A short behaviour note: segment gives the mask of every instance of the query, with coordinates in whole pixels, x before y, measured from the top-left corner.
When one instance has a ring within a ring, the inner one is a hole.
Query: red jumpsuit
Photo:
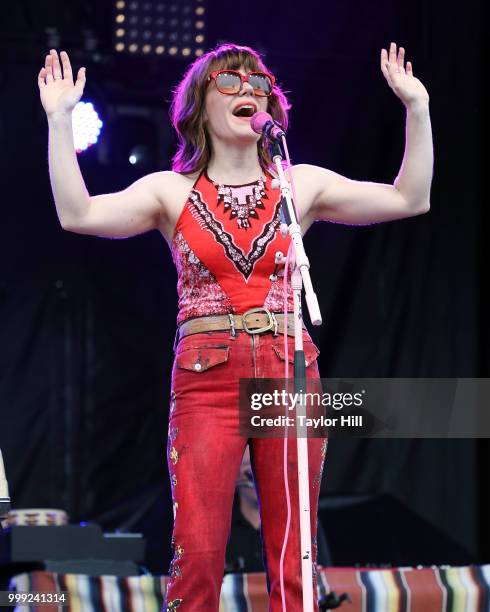
[[[173,370],[167,454],[174,507],[173,552],[164,610],[218,612],[236,478],[245,448],[248,442],[260,507],[264,563],[270,597],[270,611],[282,611],[279,574],[279,563],[286,522],[287,510],[283,478],[283,438],[245,438],[240,435],[238,421],[239,378],[284,378],[284,349],[282,336],[274,336],[272,331],[254,335],[238,330],[234,339],[229,331],[214,331],[185,336],[176,347]],[[275,270],[275,252],[287,253],[289,242],[279,231],[279,190],[271,188],[271,175],[262,181],[240,186],[215,185],[204,172],[196,181],[176,226],[172,244],[172,255],[178,272],[179,324],[191,318],[213,315],[241,314],[253,307],[264,307],[273,312],[283,312],[282,278],[271,277]],[[288,472],[292,517],[284,564],[284,580],[287,610],[293,612],[302,610],[301,570],[297,478],[296,440],[291,437],[288,441]],[[312,437],[309,441],[310,498],[314,588],[316,594],[316,522],[319,490],[327,440]],[[303,331],[307,378],[318,378],[317,350],[308,333]],[[294,338],[289,338],[289,355],[291,363],[294,352]],[[292,312],[292,294],[289,286],[288,310]]]

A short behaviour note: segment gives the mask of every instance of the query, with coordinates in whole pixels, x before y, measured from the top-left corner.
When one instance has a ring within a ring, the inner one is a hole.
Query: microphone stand
[[[305,297],[312,325],[320,325],[322,321],[317,298],[312,286],[309,270],[309,262],[304,249],[301,232],[292,198],[290,186],[283,169],[282,162],[284,158],[278,141],[272,139],[272,157],[277,169],[281,194],[282,216],[288,227],[294,254],[294,269],[292,274],[291,283],[293,292],[295,349],[294,358],[294,389],[301,399],[296,405],[296,416],[306,415],[306,406],[303,400],[303,395],[306,391],[306,374],[305,357],[303,348],[301,291],[303,284],[305,289]],[[297,430],[298,486],[299,500],[303,601],[303,612],[313,612],[313,587],[311,537],[309,481],[307,428],[304,418],[302,427],[297,418]]]
[[[1,523],[2,519],[6,517],[10,510],[10,500],[7,481],[5,475],[3,460],[1,450],[0,451],[0,534],[3,529]]]

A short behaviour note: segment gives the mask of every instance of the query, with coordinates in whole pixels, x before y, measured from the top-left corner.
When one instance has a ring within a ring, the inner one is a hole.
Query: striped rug
[[[320,568],[318,593],[319,598],[333,591],[338,595],[348,593],[352,603],[345,602],[337,609],[349,612],[490,612],[490,565],[479,566],[434,568],[364,569],[350,568]],[[97,577],[71,574],[55,574],[47,572],[34,572],[13,577],[10,586],[11,590],[51,592],[68,591],[71,604],[62,611],[75,612],[161,612],[167,576],[157,577],[146,575],[123,578],[108,576]],[[229,574],[224,577],[219,612],[268,612],[268,606],[265,573],[251,574]],[[50,606],[28,607],[29,612],[47,612],[58,608]],[[19,607],[15,611],[23,612],[23,608]]]

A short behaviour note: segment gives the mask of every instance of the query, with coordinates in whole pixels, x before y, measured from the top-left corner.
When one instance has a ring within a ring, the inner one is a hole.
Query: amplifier
[[[142,534],[120,533],[110,533],[104,534],[99,526],[94,524],[87,525],[39,526],[12,526],[5,529],[0,535],[0,563],[8,563],[42,561],[46,560],[57,561],[82,559],[141,562],[144,558],[145,548],[145,541]]]

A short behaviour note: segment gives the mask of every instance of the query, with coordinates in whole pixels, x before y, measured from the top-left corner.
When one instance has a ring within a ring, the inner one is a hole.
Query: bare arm
[[[381,55],[381,68],[386,79],[392,89],[404,103],[407,109],[406,130],[406,147],[400,170],[393,185],[351,180],[329,170],[309,165],[298,165],[294,171],[309,191],[306,200],[311,205],[303,212],[310,220],[321,219],[350,224],[368,224],[413,216],[427,212],[430,207],[430,190],[433,167],[433,149],[431,125],[428,104],[429,99],[426,89],[419,80],[414,77],[411,62],[404,68],[404,51],[402,47],[396,55],[396,45],[392,43],[389,54],[383,49]]]
[[[45,66],[40,71],[38,81],[42,103],[47,115],[49,130],[49,168],[51,184],[59,221],[64,229],[79,233],[115,238],[122,238],[145,232],[157,227],[162,204],[157,196],[157,184],[161,183],[160,173],[144,177],[125,190],[117,193],[97,196],[90,196],[83,181],[74,147],[71,116],[73,109],[82,96],[85,83],[85,70],[81,68],[74,84],[68,54],[61,52],[62,70],[56,51],[52,50],[46,58]]]

